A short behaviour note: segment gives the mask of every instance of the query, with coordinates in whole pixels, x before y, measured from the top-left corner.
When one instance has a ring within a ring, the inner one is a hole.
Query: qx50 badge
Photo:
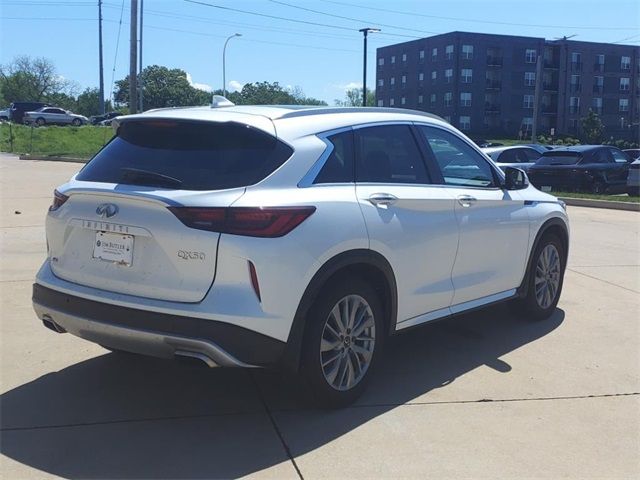
[[[103,203],[96,208],[96,212],[100,217],[105,218],[109,218],[115,216],[118,212],[118,206],[114,204],[110,203]]]

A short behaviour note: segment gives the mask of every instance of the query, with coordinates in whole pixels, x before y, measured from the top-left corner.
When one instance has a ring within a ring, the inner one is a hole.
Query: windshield
[[[271,135],[246,125],[232,122],[221,123],[165,120],[129,121],[120,126],[116,137],[90,161],[77,176],[77,180],[147,186],[160,186],[192,190],[215,190],[247,186],[259,182],[285,162],[294,153],[291,148]]]

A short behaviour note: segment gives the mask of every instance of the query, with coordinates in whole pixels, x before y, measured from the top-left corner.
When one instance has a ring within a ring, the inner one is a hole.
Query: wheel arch
[[[563,249],[563,264],[566,269],[569,250],[569,233],[567,225],[564,220],[559,217],[554,217],[544,222],[542,226],[539,228],[533,243],[529,251],[529,256],[523,280],[517,292],[519,297],[525,296],[528,288],[531,265],[534,260],[533,255],[544,236],[548,234],[554,235],[560,239]]]
[[[307,325],[307,313],[318,297],[325,285],[338,277],[356,275],[371,283],[374,289],[381,294],[381,298],[385,314],[386,331],[392,334],[397,318],[397,288],[395,275],[391,266],[384,256],[372,250],[364,249],[357,249],[343,252],[331,258],[318,270],[309,283],[304,293],[296,311],[283,356],[281,360],[282,366],[289,370],[298,371],[300,365],[301,353]]]

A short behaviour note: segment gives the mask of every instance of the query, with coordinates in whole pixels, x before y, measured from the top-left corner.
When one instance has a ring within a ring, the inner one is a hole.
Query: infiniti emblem
[[[109,203],[105,203],[99,205],[96,209],[96,213],[100,216],[104,218],[112,217],[118,213],[118,206],[114,204]]]

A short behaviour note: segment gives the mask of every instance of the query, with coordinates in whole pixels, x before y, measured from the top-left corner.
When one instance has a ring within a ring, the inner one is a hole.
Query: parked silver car
[[[8,121],[9,119],[9,108],[4,109],[0,110],[0,121]]]
[[[34,124],[41,126],[48,124],[55,125],[69,125],[80,126],[88,123],[88,118],[57,107],[44,107],[34,111],[25,112],[23,119],[25,124]]]
[[[527,171],[531,165],[533,165],[537,159],[541,157],[541,153],[535,149],[529,146],[506,146],[504,147],[498,147],[482,148],[481,150],[486,154],[504,171],[506,167],[510,167],[519,168]]]

